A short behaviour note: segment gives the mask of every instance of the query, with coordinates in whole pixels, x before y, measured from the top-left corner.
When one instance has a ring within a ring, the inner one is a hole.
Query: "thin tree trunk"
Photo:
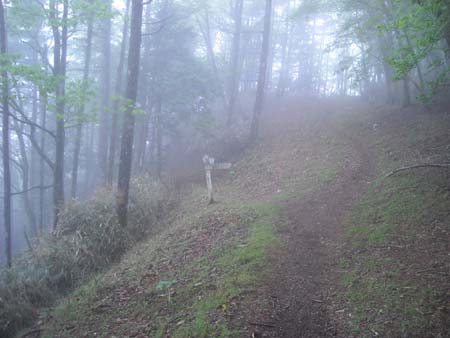
[[[79,164],[79,160],[81,148],[82,134],[83,122],[79,121],[76,128],[75,146],[74,150],[72,167],[71,188],[71,198],[74,199],[77,197],[78,175]],[[91,59],[92,42],[93,34],[93,19],[91,15],[88,22],[87,33],[87,38],[85,52],[85,61],[83,75],[83,91],[87,90]],[[78,113],[80,115],[84,113],[85,109],[86,99],[84,96],[82,105]]]
[[[403,107],[406,107],[410,105],[411,104],[411,100],[410,87],[408,75],[407,77],[406,75],[402,81],[403,83]]]
[[[142,41],[142,54],[143,63],[141,73],[141,79],[139,83],[140,88],[143,88],[142,94],[140,95],[141,105],[145,111],[145,115],[139,116],[136,119],[135,147],[134,160],[134,172],[139,173],[143,171],[143,158],[148,138],[149,122],[151,118],[152,99],[148,84],[151,77],[151,63],[149,60],[151,59],[152,41],[151,34],[152,36],[152,28],[150,24],[146,24],[144,33],[146,37]],[[145,22],[151,22],[152,18],[151,13],[152,15],[151,7],[147,6],[145,13]]]
[[[156,145],[156,174],[159,179],[161,179],[162,175],[163,156],[162,153],[162,117],[162,99],[160,96],[157,98],[156,111],[155,121]]]
[[[276,46],[274,45],[273,40],[272,34],[269,34],[269,45],[268,58],[266,72],[267,72],[266,76],[265,87],[265,92],[269,92],[270,91],[272,86],[273,66],[276,50]],[[274,22],[273,18],[271,21],[270,30],[268,31],[272,32],[273,30],[273,20]],[[271,15],[275,15],[274,12],[273,0],[272,3]]]
[[[137,173],[143,172],[145,163],[144,158],[147,145],[148,138],[151,118],[151,114],[152,108],[151,104],[147,104],[146,111],[147,109],[147,115],[142,117],[136,139],[136,148],[135,165],[135,169]]]
[[[2,130],[3,152],[3,178],[4,200],[4,217],[5,235],[6,262],[8,267],[12,267],[12,242],[11,219],[11,184],[10,161],[10,146],[9,123],[9,92],[8,75],[6,70],[1,73],[2,81],[2,103],[3,109],[2,124],[3,122]],[[0,52],[4,57],[7,53],[7,36],[5,18],[6,17],[3,2],[4,1],[0,0]]]
[[[385,62],[383,62],[383,66],[385,77],[386,90],[387,102],[390,104],[394,103],[393,83],[393,80],[392,71],[389,65]]]
[[[103,60],[101,78],[101,106],[98,146],[98,177],[101,185],[104,185],[107,181],[108,157],[108,136],[109,124],[108,111],[110,100],[110,82],[111,78],[110,74],[111,70],[111,20],[109,17],[104,21],[102,48]],[[104,0],[107,7],[108,13],[112,11],[112,2],[108,0]]]
[[[259,75],[256,97],[251,128],[250,138],[253,142],[257,139],[259,130],[260,118],[264,103],[265,92],[268,56],[269,52],[271,23],[272,13],[272,0],[266,0],[264,27],[263,39]]]
[[[229,83],[229,93],[228,116],[227,125],[230,126],[232,122],[233,117],[235,110],[237,98],[239,91],[240,74],[239,70],[240,52],[241,40],[242,28],[243,0],[236,0],[234,19],[235,24],[233,40],[232,49],[231,71],[231,75]]]
[[[89,124],[91,125],[86,126],[85,130],[86,138],[88,140],[86,148],[86,157],[87,161],[86,166],[88,168],[93,168],[97,163],[94,153],[94,149],[96,133],[96,126],[93,124]],[[96,183],[95,174],[95,170],[86,170],[86,173],[84,181],[84,187],[83,192],[85,196],[91,193],[95,190],[95,181]]]
[[[54,75],[59,78],[59,82],[57,86],[56,93],[56,153],[53,194],[54,198],[54,217],[53,230],[55,230],[62,210],[64,205],[64,165],[65,143],[65,102],[64,98],[65,94],[65,85],[66,67],[67,53],[68,31],[68,0],[63,0],[63,13],[61,25],[61,32],[59,31],[58,20],[58,7],[54,0],[51,9],[52,13],[51,16],[55,23],[53,27],[54,45]]]
[[[148,165],[151,169],[152,171],[155,167],[154,165],[155,161],[155,157],[156,141],[156,135],[157,131],[156,124],[156,119],[155,115],[152,119],[151,133],[151,137],[149,149],[148,153]]]
[[[198,23],[201,33],[203,37],[207,52],[209,63],[210,61],[212,72],[213,70],[214,77],[220,89],[220,96],[223,101],[224,105],[226,102],[224,90],[222,86],[221,76],[220,76],[217,64],[211,36],[210,18],[209,11],[207,5],[205,5],[204,12],[204,28],[202,24],[198,18]]]
[[[124,23],[122,33],[122,38],[119,61],[115,86],[114,94],[116,98],[113,105],[112,112],[112,117],[110,137],[109,145],[108,174],[107,181],[109,185],[113,185],[114,175],[114,171],[116,156],[117,135],[119,111],[119,98],[122,92],[122,82],[124,70],[126,49],[128,36],[129,24],[129,14],[130,0],[127,0],[126,5],[126,10],[124,19]]]
[[[34,147],[30,147],[29,151],[30,163],[29,181],[31,186],[35,186],[39,184],[38,170],[39,158],[38,154]],[[34,124],[38,124],[38,88],[35,84],[33,87],[32,100],[32,113],[31,120]],[[36,203],[38,200],[38,196],[36,191],[32,191],[30,194],[31,208],[34,215],[34,227],[38,232],[37,216],[36,218],[37,212]],[[30,128],[30,138],[36,139],[36,127],[32,125]],[[34,59],[34,63],[37,64],[37,54],[35,53],[33,57]]]
[[[137,96],[138,88],[138,82],[140,62],[140,55],[142,35],[143,0],[132,0],[132,14],[131,21],[130,44],[129,49],[127,82],[126,97],[129,103],[124,118],[124,123],[122,133],[118,183],[117,200],[117,214],[122,227],[127,227],[127,217],[129,194],[129,188],[132,165],[132,157],[134,133],[134,125],[135,120],[133,112]]]
[[[19,147],[20,161],[20,171],[22,172],[21,189],[23,192],[21,195],[24,209],[27,217],[31,232],[32,236],[37,235],[37,228],[36,219],[31,200],[30,199],[30,193],[29,189],[30,185],[30,163],[28,157],[27,149],[24,138],[24,126],[15,119],[13,122],[13,127],[17,137]],[[17,95],[18,106],[19,106],[21,111],[25,111],[24,107],[21,93],[18,87],[16,85],[15,88]],[[30,137],[34,137],[36,133],[32,133]]]
[[[40,161],[39,178],[41,187],[39,191],[39,230],[41,234],[44,232],[44,209],[45,189],[43,188],[45,185],[45,163],[43,158],[41,156]],[[41,91],[40,96],[40,102],[41,124],[45,129],[47,123],[46,118],[47,120],[47,107],[48,101],[47,94]],[[43,131],[41,135],[40,145],[41,151],[45,152],[46,141],[46,137]]]
[[[18,122],[14,120],[14,129],[16,133],[19,146],[20,160],[22,175],[22,180],[21,189],[23,192],[21,195],[26,216],[27,216],[31,231],[32,236],[37,236],[37,230],[36,219],[30,198],[30,193],[29,188],[30,186],[29,181],[30,173],[30,169],[25,142],[23,135],[23,126],[19,126]]]
[[[282,42],[281,62],[281,66],[278,84],[277,89],[277,97],[282,97],[284,94],[286,86],[286,80],[289,75],[289,64],[288,49],[290,52],[290,41],[292,34],[291,35],[290,12],[290,7],[291,3],[289,0],[287,11],[285,18],[285,23],[284,27],[285,29]]]

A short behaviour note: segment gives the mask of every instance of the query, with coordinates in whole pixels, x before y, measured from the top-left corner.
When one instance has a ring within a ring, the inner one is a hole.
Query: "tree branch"
[[[21,191],[11,193],[11,196],[19,195],[24,194],[31,191],[39,189],[43,189],[44,190],[48,189],[53,188],[53,185],[44,186],[38,185],[40,186],[35,186],[31,187],[28,189]]]
[[[24,112],[16,102],[11,101],[10,106],[16,111],[20,113],[20,115],[25,119],[23,120],[12,114],[9,115],[15,120],[24,124],[29,124],[27,125],[33,126],[49,134],[52,138],[56,139],[56,135],[50,130],[39,125],[40,124],[35,123],[28,118]]]
[[[415,169],[426,168],[433,168],[450,169],[450,164],[418,164],[420,165],[415,165],[411,166],[403,167],[396,169],[385,175],[385,179],[386,178],[393,176],[398,173]]]
[[[51,159],[47,156],[33,137],[31,137],[31,135],[26,134],[26,135],[30,140],[33,146],[38,153],[42,158],[44,161],[50,168],[53,172],[55,169],[55,165]]]

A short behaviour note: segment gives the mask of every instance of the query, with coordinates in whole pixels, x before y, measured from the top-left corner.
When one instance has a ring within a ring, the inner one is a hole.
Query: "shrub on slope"
[[[56,233],[42,236],[33,243],[32,249],[22,255],[15,263],[13,269],[0,271],[0,337],[9,337],[35,319],[39,308],[48,305],[59,296],[69,291],[100,270],[119,259],[125,251],[138,241],[150,234],[175,203],[171,189],[153,181],[146,177],[133,179],[130,195],[129,216],[129,225],[126,229],[119,226],[115,213],[115,193],[109,190],[100,191],[90,200],[70,203],[63,214]]]

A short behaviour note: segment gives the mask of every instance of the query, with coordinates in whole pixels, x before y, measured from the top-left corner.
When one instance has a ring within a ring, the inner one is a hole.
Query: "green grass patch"
[[[419,225],[425,225],[437,218],[447,215],[449,210],[449,194],[442,178],[437,177],[431,179],[421,178],[412,174],[377,181],[356,209],[352,217],[350,233],[355,246],[380,245],[385,245],[395,236],[399,225],[409,225],[413,227]]]
[[[390,247],[421,240],[418,236],[430,226],[434,220],[445,217],[449,212],[450,201],[444,177],[437,175],[432,176],[410,173],[375,182],[363,200],[356,208],[350,221],[349,238],[353,253],[356,249],[358,254],[342,260],[341,267],[348,271],[341,280],[346,291],[342,296],[348,305],[348,309],[351,314],[351,325],[355,335],[362,338],[377,335],[384,337],[424,337],[434,324],[430,316],[436,309],[439,300],[438,291],[423,286],[419,280],[414,278],[412,274],[405,276],[405,269],[408,269],[408,254],[418,254],[405,249],[401,256],[394,256]]]
[[[221,278],[217,279],[212,291],[205,292],[197,302],[196,300],[190,308],[194,318],[187,324],[182,326],[175,331],[174,336],[179,338],[190,337],[202,338],[213,337],[225,338],[239,336],[229,326],[224,318],[229,308],[231,301],[249,289],[257,287],[270,270],[268,263],[267,251],[277,245],[278,241],[274,233],[274,224],[281,214],[281,207],[270,204],[258,204],[247,208],[257,213],[257,220],[248,228],[248,235],[239,242],[223,248],[217,254],[216,260],[212,263],[214,267],[202,261],[202,270],[193,283],[194,284],[207,278],[205,271],[218,268]]]

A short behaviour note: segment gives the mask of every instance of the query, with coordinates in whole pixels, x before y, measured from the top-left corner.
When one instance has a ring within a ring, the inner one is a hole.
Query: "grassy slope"
[[[278,203],[298,194],[306,194],[336,176],[343,166],[348,145],[342,135],[308,120],[302,122],[304,129],[293,129],[276,137],[270,136],[258,147],[249,149],[230,176],[222,177],[217,187],[220,203],[206,208],[203,188],[194,187],[178,210],[176,219],[160,234],[134,249],[119,264],[81,288],[42,318],[42,322],[38,327],[44,337],[240,337],[239,328],[244,326],[241,309],[245,297],[261,284],[266,274],[270,273],[269,250],[283,250],[277,236],[277,228],[283,225],[283,212]],[[449,212],[448,177],[440,171],[423,170],[375,181],[348,221],[348,243],[340,267],[344,272],[337,313],[356,337],[445,337],[450,335],[446,329],[450,311],[448,304],[449,287],[448,264]],[[447,116],[398,112],[387,116],[383,114],[371,116],[348,114],[337,123],[349,134],[358,133],[367,138],[377,156],[377,177],[398,166],[425,161],[447,162],[449,120]],[[375,132],[371,126],[371,120],[381,125]]]
[[[264,270],[264,249],[276,242],[271,225],[278,214],[278,209],[269,205],[225,210],[216,206],[213,211],[201,216],[201,220],[198,224],[191,223],[187,227],[148,242],[124,260],[119,266],[80,289],[53,312],[55,319],[46,330],[44,337],[63,336],[71,337],[97,334],[108,338],[113,334],[117,336],[130,336],[137,333],[154,337],[163,337],[169,332],[175,337],[206,337],[213,334],[219,337],[231,334],[223,317],[231,300],[239,295],[241,289],[251,287]],[[216,321],[210,321],[211,314],[217,316]],[[226,224],[222,217],[227,217]]]
[[[177,212],[178,216],[160,235],[151,239],[128,254],[122,262],[106,273],[99,276],[78,290],[42,319],[41,337],[197,337],[240,337],[238,330],[244,325],[239,307],[243,298],[261,284],[270,269],[268,250],[281,250],[276,228],[283,225],[282,210],[279,203],[293,194],[304,193],[319,188],[321,184],[335,177],[343,160],[342,145],[333,131],[314,129],[314,122],[308,122],[304,132],[300,133],[298,129],[275,137],[269,137],[259,146],[248,150],[236,167],[233,174],[222,178],[217,186],[220,203],[207,208],[205,204],[205,190],[195,186]]]
[[[341,262],[342,269],[347,271],[342,279],[344,290],[341,295],[346,311],[339,311],[356,337],[450,337],[449,325],[450,313],[449,297],[450,293],[449,259],[450,209],[449,180],[448,173],[438,170],[423,170],[407,172],[390,178],[383,178],[383,173],[400,166],[425,162],[448,163],[448,146],[450,142],[448,135],[450,120],[448,115],[399,111],[380,114],[378,118],[383,122],[377,130],[367,134],[377,156],[377,180],[373,182],[369,191],[355,210],[349,222],[349,243],[346,256]]]

